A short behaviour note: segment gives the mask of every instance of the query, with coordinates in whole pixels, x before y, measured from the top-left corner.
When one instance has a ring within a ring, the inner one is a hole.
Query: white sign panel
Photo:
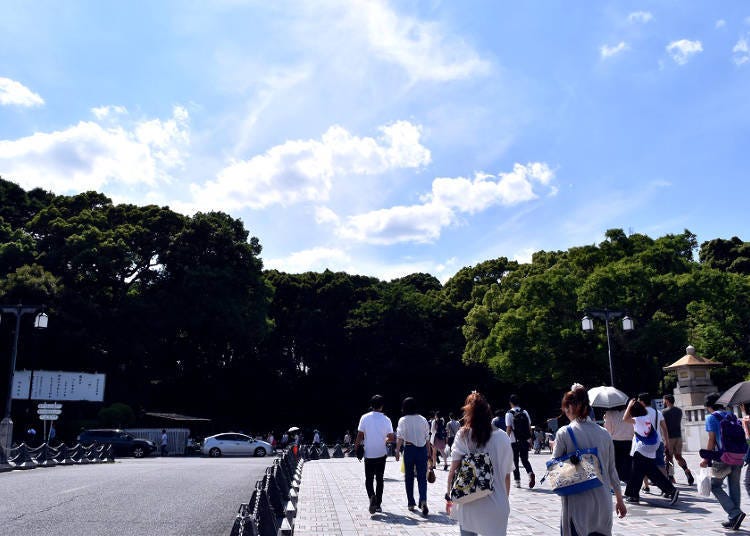
[[[48,420],[52,421],[54,420],[58,420],[58,415],[48,415],[44,414],[46,415],[39,415],[39,419],[44,421]]]
[[[62,404],[54,403],[40,403],[36,406],[40,409],[62,409]]]
[[[33,371],[33,384],[31,388],[31,400],[66,401],[103,401],[105,381],[105,374],[96,374],[58,371]],[[31,371],[16,371],[14,375],[13,390],[13,399],[28,399]]]

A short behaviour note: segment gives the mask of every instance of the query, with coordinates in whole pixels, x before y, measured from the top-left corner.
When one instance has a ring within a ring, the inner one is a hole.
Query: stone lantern
[[[705,416],[704,399],[706,394],[716,392],[717,388],[712,382],[710,375],[710,369],[723,364],[696,355],[696,349],[692,346],[688,346],[684,356],[672,364],[662,369],[668,372],[675,372],[677,376],[677,385],[673,391],[676,406],[682,409],[683,413],[682,424],[682,433],[684,448],[688,451],[696,451],[705,447],[708,437],[705,431]]]

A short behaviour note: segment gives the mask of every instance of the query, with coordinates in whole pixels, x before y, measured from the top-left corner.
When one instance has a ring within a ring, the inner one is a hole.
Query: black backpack
[[[522,409],[518,408],[511,411],[513,417],[512,426],[516,441],[528,441],[531,437],[530,422],[525,412]]]

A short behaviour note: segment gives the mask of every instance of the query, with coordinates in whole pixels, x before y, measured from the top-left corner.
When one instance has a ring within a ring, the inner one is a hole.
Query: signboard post
[[[14,372],[12,391],[13,399],[25,399],[55,401],[88,401],[103,402],[106,374],[92,373],[53,371],[36,370],[32,372],[27,370],[22,370]]]
[[[43,431],[45,440],[48,444],[50,440],[47,431],[47,421],[53,421],[58,420],[59,416],[62,412],[62,404],[56,403],[39,403],[37,412],[40,420],[43,420]],[[51,431],[51,424],[50,429]]]

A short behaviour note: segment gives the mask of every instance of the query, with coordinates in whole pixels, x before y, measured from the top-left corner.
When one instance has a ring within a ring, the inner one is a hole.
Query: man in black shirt
[[[665,455],[667,464],[671,464],[673,457],[684,471],[688,481],[688,485],[693,485],[694,478],[685,460],[682,456],[682,445],[681,430],[682,410],[674,405],[674,396],[670,394],[665,394],[663,400],[665,409],[662,412],[667,427],[669,438],[669,443],[665,451]],[[674,477],[671,475],[671,481],[674,482]]]

